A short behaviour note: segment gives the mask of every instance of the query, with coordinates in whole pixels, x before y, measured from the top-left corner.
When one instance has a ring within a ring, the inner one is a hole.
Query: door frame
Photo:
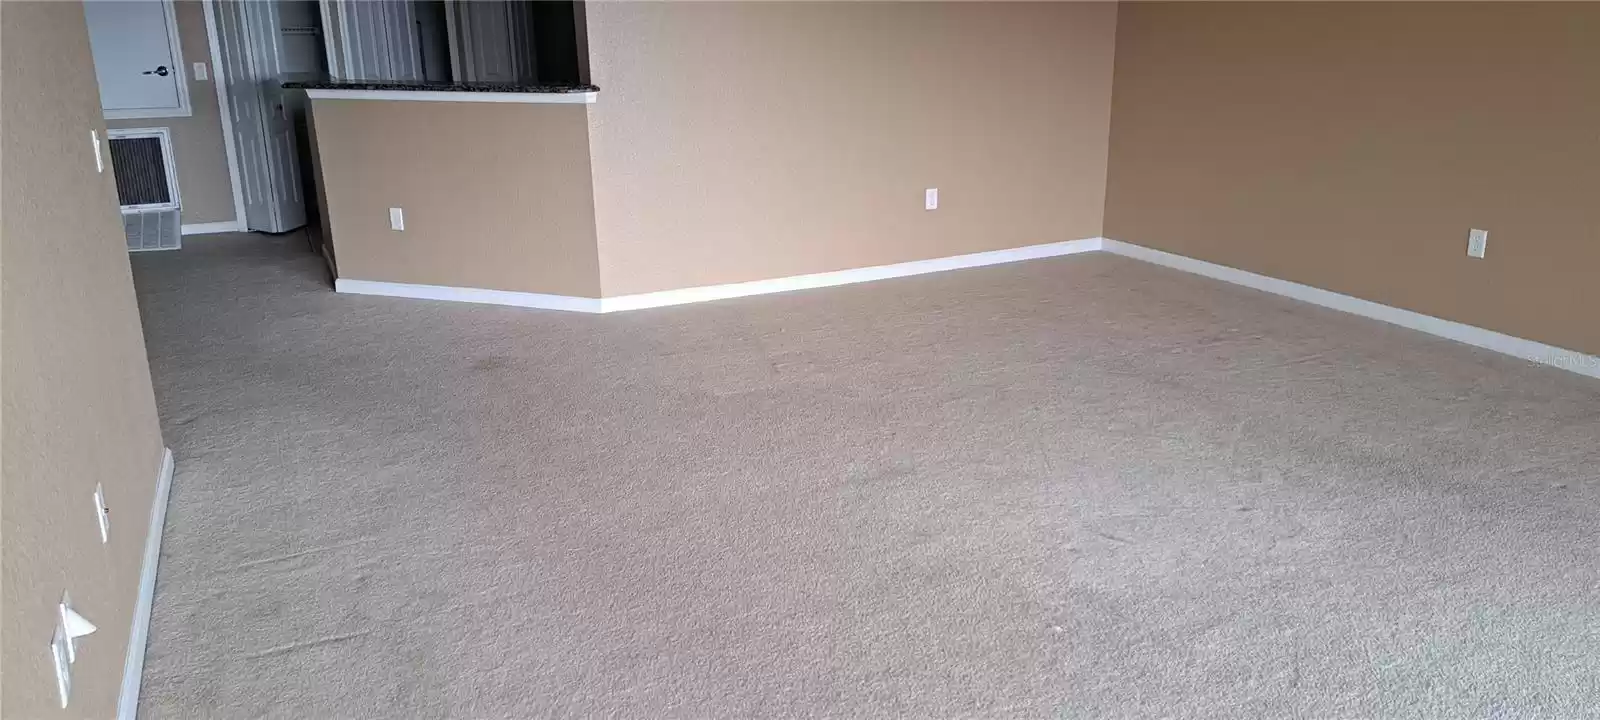
[[[202,0],[210,57],[210,72],[219,110],[219,117],[231,187],[235,216],[234,221],[214,224],[206,231],[213,232],[244,231],[247,226],[245,202],[240,168],[233,130],[232,112],[227,93],[228,76],[221,55],[219,36],[215,14],[214,0]]]
[[[176,79],[175,85],[179,104],[174,108],[112,109],[102,109],[103,117],[108,120],[192,117],[192,109],[188,92],[189,72],[182,55],[181,40],[177,26],[174,0],[149,0],[159,3],[164,15],[169,49]]]

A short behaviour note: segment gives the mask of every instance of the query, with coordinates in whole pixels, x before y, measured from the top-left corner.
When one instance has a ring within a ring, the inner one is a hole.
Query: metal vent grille
[[[181,228],[178,210],[157,210],[155,211],[130,211],[123,214],[128,251],[173,250],[181,248]]]
[[[173,206],[175,202],[168,182],[169,174],[166,164],[167,153],[163,147],[164,136],[147,136],[111,137],[109,143],[112,165],[120,206],[128,207]]]

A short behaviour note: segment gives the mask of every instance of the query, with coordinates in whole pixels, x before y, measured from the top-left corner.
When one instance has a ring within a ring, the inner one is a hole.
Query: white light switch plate
[[[937,210],[939,201],[937,188],[929,188],[925,190],[925,210]]]
[[[94,500],[100,535],[103,543],[107,543],[109,538],[109,512],[106,506],[103,487],[98,483],[94,493]]]
[[[1471,229],[1469,233],[1469,241],[1467,254],[1471,257],[1480,259],[1485,257],[1488,231],[1477,229]]]
[[[197,62],[193,64],[193,77],[195,81],[204,81],[208,79],[208,72],[207,65],[202,62]]]
[[[389,208],[389,217],[391,229],[397,231],[404,231],[404,217],[402,208]]]

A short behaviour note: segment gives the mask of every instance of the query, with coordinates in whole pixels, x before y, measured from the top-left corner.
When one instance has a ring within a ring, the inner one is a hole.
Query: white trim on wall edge
[[[1102,247],[1099,237],[901,263],[730,284],[687,288],[605,298],[594,298],[338,278],[335,282],[336,292],[476,303],[593,313],[609,313],[849,284],[1094,251]]]
[[[128,643],[117,713],[118,720],[135,720],[139,698],[157,570],[164,527],[164,522],[174,470],[174,459],[170,449],[163,448],[163,456],[152,503],[137,597]]]
[[[1111,239],[1104,239],[1102,245],[1104,251],[1246,287],[1373,319],[1540,364],[1552,366],[1589,377],[1600,378],[1600,357],[1545,344],[1309,286]]]
[[[160,108],[162,109],[141,109],[107,110],[103,111],[105,120],[113,121],[143,119],[174,119],[189,118],[193,116],[192,109]]]
[[[688,288],[605,298],[601,299],[601,312],[624,311],[858,283],[886,279],[1095,251],[1101,248],[1100,238],[1083,239],[900,263],[731,284]]]
[[[594,313],[617,312],[833,286],[1087,252],[1104,251],[1366,317],[1537,363],[1600,379],[1600,357],[1587,354],[1275,278],[1110,239],[1092,238],[911,262],[723,285],[698,287],[605,298],[592,298],[347,279],[336,279],[335,286],[338,292],[501,305]]]
[[[413,284],[338,278],[335,282],[335,291],[342,293],[436,300],[594,313],[601,312],[600,299],[557,295],[418,284]]]
[[[181,235],[197,235],[236,232],[243,231],[240,222],[236,221],[224,221],[204,223],[181,224],[180,229]]]
[[[438,102],[516,103],[529,104],[593,104],[597,97],[597,92],[541,93],[453,91],[379,90],[325,89],[306,89],[307,97],[315,99],[370,100]]]

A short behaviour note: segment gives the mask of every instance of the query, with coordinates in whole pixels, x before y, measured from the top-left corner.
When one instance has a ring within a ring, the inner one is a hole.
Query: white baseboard
[[[1590,377],[1600,378],[1600,357],[1516,337],[1485,329],[1393,307],[1313,287],[1119,241],[1104,238],[1101,249],[1109,252],[1345,312],[1381,321],[1544,365],[1549,365]]]
[[[144,551],[138,592],[128,644],[117,712],[117,720],[135,720],[140,692],[142,673],[166,511],[174,469],[173,455],[170,449],[164,449],[162,463],[157,479]]]
[[[339,278],[335,280],[335,291],[343,293],[437,300],[593,313],[602,312],[601,300],[593,298],[430,285],[397,283]]]
[[[1091,238],[910,262],[723,285],[697,287],[604,298],[594,298],[346,279],[335,280],[338,292],[490,304],[592,313],[609,313],[841,285],[1095,251],[1105,251],[1381,321],[1591,377],[1600,378],[1600,357],[1417,313],[1321,289],[1106,238]]]
[[[490,304],[594,313],[608,313],[849,284],[1094,251],[1102,247],[1099,237],[901,263],[731,284],[688,288],[604,298],[591,298],[442,286],[383,282],[340,278],[334,282],[337,292]]]
[[[1007,263],[1025,260],[1074,254],[1099,250],[1101,246],[1100,238],[1083,239],[901,263],[722,285],[688,288],[606,298],[601,299],[601,312],[615,312],[841,285]]]
[[[223,221],[219,222],[182,224],[180,228],[180,235],[193,235],[212,234],[243,231],[242,225],[236,221]]]

